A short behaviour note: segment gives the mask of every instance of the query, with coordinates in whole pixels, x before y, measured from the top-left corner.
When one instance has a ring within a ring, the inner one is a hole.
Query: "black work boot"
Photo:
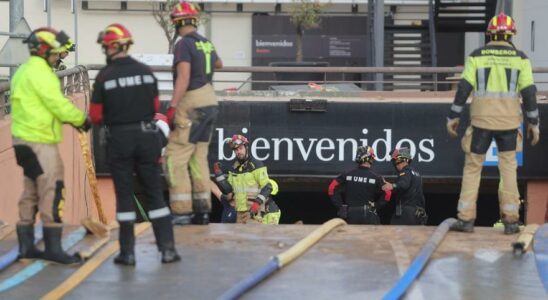
[[[513,234],[518,233],[520,232],[519,225],[517,222],[503,222],[504,226],[504,234],[509,235]]]
[[[17,224],[16,229],[19,245],[19,250],[18,259],[37,259],[42,258],[44,252],[37,249],[34,244],[34,226],[31,224]]]
[[[43,230],[44,240],[45,246],[45,250],[42,258],[51,261],[62,264],[71,264],[80,263],[82,259],[75,255],[71,255],[65,252],[62,248],[61,242],[62,232],[62,227],[44,227]]]
[[[466,221],[459,219],[450,227],[451,232],[452,231],[457,231],[470,233],[474,231],[474,224],[475,220],[473,219],[469,221]]]
[[[134,251],[135,242],[134,229],[134,222],[120,222],[119,235],[120,252],[114,259],[114,263],[117,264],[131,266],[135,266],[136,262]]]
[[[151,220],[153,227],[153,231],[155,236],[158,249],[161,253],[162,257],[162,263],[170,263],[180,261],[181,259],[177,252],[175,248],[173,228],[171,216],[167,216]]]
[[[175,225],[187,225],[191,224],[192,220],[192,214],[188,213],[190,214],[173,214],[172,217],[172,223]]]
[[[199,225],[208,225],[209,223],[209,213],[195,213],[192,218],[192,224]]]

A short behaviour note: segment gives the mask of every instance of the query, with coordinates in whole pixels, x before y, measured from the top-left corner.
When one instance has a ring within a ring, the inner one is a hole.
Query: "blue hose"
[[[32,277],[44,269],[50,262],[43,260],[35,260],[35,261],[23,269],[18,272],[14,274],[10,277],[0,282],[0,292],[4,292],[22,283],[28,279]],[[62,246],[64,250],[71,248],[84,238],[86,234],[86,229],[80,226],[78,229],[70,233],[66,238],[62,240]]]
[[[418,276],[439,244],[440,244],[452,224],[456,222],[455,218],[450,218],[443,221],[437,228],[415,259],[401,278],[393,287],[382,299],[385,300],[395,300],[400,299]]]
[[[534,248],[535,260],[538,273],[542,283],[543,283],[546,292],[548,293],[548,223],[546,223],[538,228],[534,236]]]
[[[0,271],[2,271],[10,265],[17,260],[18,255],[19,251],[19,246],[15,246],[5,254],[1,256],[0,257]],[[35,244],[39,243],[42,239],[42,227],[41,225],[37,225],[34,230],[35,242]]]
[[[273,257],[260,269],[231,288],[219,297],[218,300],[231,300],[236,299],[246,292],[246,291],[254,286],[264,279],[279,269],[279,265],[277,257]]]

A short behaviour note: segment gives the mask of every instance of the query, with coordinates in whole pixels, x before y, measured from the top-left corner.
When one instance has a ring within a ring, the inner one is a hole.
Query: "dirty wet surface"
[[[184,226],[175,228],[177,247],[183,259],[180,263],[162,265],[150,228],[137,238],[137,267],[123,267],[113,264],[111,257],[68,295],[64,299],[215,299],[228,289],[264,265],[269,258],[286,250],[315,229],[318,225],[281,225],[277,226],[224,224],[211,224],[207,226]],[[302,256],[245,294],[243,299],[379,299],[391,288],[433,232],[435,227],[373,226],[343,226],[334,230]],[[498,229],[476,227],[475,234],[449,233],[436,251],[415,285],[410,298],[437,299],[546,299],[546,294],[536,271],[533,254],[529,252],[519,258],[512,255],[511,244],[518,236],[506,236]],[[20,286],[0,295],[1,299],[32,299],[40,297],[64,281],[77,268],[49,264],[43,271]],[[15,234],[9,234],[0,244],[0,251],[4,252],[16,243]],[[25,264],[18,262],[0,274],[0,280],[6,279]],[[89,237],[76,247],[86,248],[85,243],[92,243],[95,237]]]

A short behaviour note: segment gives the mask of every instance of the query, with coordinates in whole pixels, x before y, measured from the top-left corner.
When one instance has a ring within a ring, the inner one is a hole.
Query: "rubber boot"
[[[519,225],[517,222],[503,222],[504,226],[504,234],[509,235],[513,234],[518,233],[520,232]]]
[[[62,264],[71,264],[80,263],[81,259],[76,255],[71,255],[65,252],[62,248],[61,242],[62,232],[62,227],[56,227],[44,227],[43,230],[44,240],[45,246],[45,250],[42,258],[51,261]]]
[[[161,253],[162,257],[162,263],[170,263],[180,261],[181,259],[177,252],[175,248],[173,228],[171,216],[167,216],[160,218],[151,220],[153,227],[153,231],[155,236],[158,249]]]
[[[470,233],[474,231],[474,224],[475,220],[473,219],[469,221],[464,221],[460,219],[458,219],[450,228],[451,231],[457,231]]]
[[[209,213],[197,213],[193,215],[192,220],[192,224],[199,225],[208,225],[209,223]]]
[[[173,214],[172,217],[172,221],[173,225],[187,225],[191,224],[192,220],[192,214]]]
[[[117,264],[131,266],[135,266],[136,262],[134,251],[135,244],[134,227],[134,222],[120,222],[119,234],[119,238],[120,252],[114,259],[114,263]]]
[[[34,244],[34,226],[31,224],[17,224],[16,229],[19,245],[19,250],[18,259],[37,259],[42,258],[44,253],[36,248]]]

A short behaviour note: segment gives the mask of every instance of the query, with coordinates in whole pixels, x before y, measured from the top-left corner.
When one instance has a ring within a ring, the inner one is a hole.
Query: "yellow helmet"
[[[58,31],[50,27],[42,27],[33,31],[25,41],[23,42],[28,44],[29,50],[31,55],[35,55],[40,56],[46,58],[52,53],[60,53],[68,51],[72,48],[73,43],[67,34],[63,31]]]

